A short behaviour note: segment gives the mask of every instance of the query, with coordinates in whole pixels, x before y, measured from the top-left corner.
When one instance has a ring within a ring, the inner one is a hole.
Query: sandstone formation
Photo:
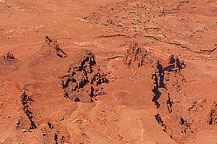
[[[85,1],[71,0],[58,1],[44,0],[35,1],[21,0],[0,0],[0,144],[128,144],[217,144],[217,68],[216,64],[217,58],[217,4],[216,0],[138,0],[89,0]]]
[[[124,56],[123,60],[124,64],[125,64],[129,67],[140,67],[146,64],[152,63],[152,60],[151,60],[149,55],[151,54],[146,50],[140,46],[139,45],[138,43],[134,41],[130,44],[129,48]]]
[[[78,66],[70,67],[67,74],[62,77],[62,86],[64,90],[64,97],[67,98],[74,100],[76,102],[82,102],[93,101],[98,95],[102,95],[104,94],[102,85],[100,84],[107,83],[110,81],[106,78],[106,74],[105,74],[99,70],[101,69],[97,67],[94,54],[90,51],[86,51],[86,56],[82,57]]]

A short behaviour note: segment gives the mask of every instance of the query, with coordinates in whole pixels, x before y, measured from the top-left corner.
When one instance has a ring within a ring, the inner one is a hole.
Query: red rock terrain
[[[31,1],[27,0],[0,0],[0,111],[0,144],[103,144],[190,144],[217,144],[217,138],[217,36],[217,0],[175,0],[171,1],[163,0],[100,0],[84,1],[56,0],[52,1],[46,0]]]

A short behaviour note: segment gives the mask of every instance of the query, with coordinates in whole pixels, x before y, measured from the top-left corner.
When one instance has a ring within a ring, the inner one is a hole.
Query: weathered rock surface
[[[70,67],[67,74],[62,77],[62,86],[64,90],[64,97],[67,98],[74,100],[76,102],[84,102],[93,101],[96,97],[97,96],[102,95],[106,92],[103,91],[103,87],[101,86],[103,83],[107,83],[110,81],[106,78],[106,74],[103,73],[96,65],[95,57],[93,53],[90,51],[86,51],[86,55],[82,57],[78,66],[70,66]]]
[[[60,1],[56,0],[37,1],[21,0],[0,0],[0,106],[0,144],[7,144],[54,144],[124,144],[128,143],[137,144],[213,144],[217,143],[216,111],[217,93],[216,89],[217,85],[217,41],[216,37],[217,29],[217,4],[215,0],[175,0],[171,1],[161,0],[89,0],[85,1],[71,0]]]
[[[134,41],[130,44],[129,48],[123,58],[123,60],[124,64],[125,64],[129,67],[140,67],[146,65],[152,65],[150,64],[154,61],[152,59],[151,61],[151,56],[149,55],[151,55],[148,51],[141,47],[138,43]]]

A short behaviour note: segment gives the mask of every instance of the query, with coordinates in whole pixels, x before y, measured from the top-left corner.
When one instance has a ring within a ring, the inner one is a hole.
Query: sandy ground
[[[40,0],[36,1],[24,0],[0,0],[0,117],[0,144],[103,144],[202,144],[206,143],[217,144],[217,96],[216,92],[217,82],[217,0],[176,0],[172,1],[162,0],[94,0],[90,1],[68,0]]]

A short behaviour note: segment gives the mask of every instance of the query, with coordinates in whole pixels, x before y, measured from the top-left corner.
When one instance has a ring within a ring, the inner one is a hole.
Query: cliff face
[[[51,143],[60,144],[114,144],[169,143],[198,144],[211,143],[217,143],[217,104],[216,88],[217,84],[216,50],[217,42],[216,36],[217,28],[217,4],[215,0],[175,0],[171,1],[161,0],[156,1],[152,0],[113,0],[89,1],[68,0],[60,1],[56,0],[38,1],[16,0],[0,0],[0,143],[5,144],[18,143],[31,144]]]

